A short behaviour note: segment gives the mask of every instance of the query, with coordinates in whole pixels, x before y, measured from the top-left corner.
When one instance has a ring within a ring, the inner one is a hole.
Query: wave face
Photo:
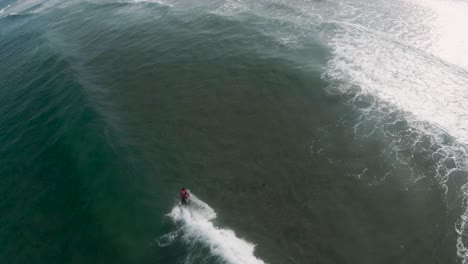
[[[234,264],[264,264],[265,262],[254,256],[254,244],[238,237],[233,230],[225,228],[219,228],[214,225],[213,220],[216,219],[216,213],[210,206],[192,194],[190,200],[190,206],[184,206],[176,205],[168,215],[178,226],[178,230],[162,236],[158,241],[159,246],[168,246],[175,242],[177,235],[191,250],[184,263],[211,263],[210,258],[216,262]],[[209,250],[207,255],[205,250]]]
[[[466,32],[468,4],[455,0],[321,0],[313,1],[291,0],[215,0],[205,1],[177,0],[9,0],[0,2],[0,197],[0,263],[229,263],[356,263],[365,264],[422,263],[468,263],[468,153],[468,40]],[[190,207],[173,206],[173,194],[184,184],[209,202],[207,204],[193,195]]]

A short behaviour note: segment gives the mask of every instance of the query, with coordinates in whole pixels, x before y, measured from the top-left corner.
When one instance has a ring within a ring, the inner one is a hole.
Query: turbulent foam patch
[[[446,183],[454,173],[467,173],[466,162],[468,158],[466,147],[468,143],[468,93],[466,88],[468,83],[468,73],[466,68],[460,67],[463,63],[452,64],[453,58],[440,50],[440,21],[448,21],[443,19],[444,13],[435,13],[433,9],[421,7],[418,0],[418,6],[408,6],[403,9],[383,3],[378,8],[374,5],[360,6],[359,10],[350,15],[343,14],[335,16],[333,22],[337,28],[330,42],[334,55],[327,68],[326,77],[334,81],[333,89],[352,95],[350,101],[361,114],[356,122],[355,131],[357,136],[368,137],[378,134],[388,143],[383,153],[389,161],[393,163],[390,173],[409,175],[407,184],[413,184],[426,177],[437,180],[449,192],[459,193],[459,190],[449,190]],[[459,235],[457,244],[458,254],[464,263],[468,263],[468,250],[464,245],[464,235],[466,237],[468,213],[466,184],[461,191],[464,196],[464,213],[456,226]],[[415,10],[413,14],[406,14],[406,10]],[[452,29],[461,27],[454,24]],[[458,34],[464,35],[461,29]],[[380,17],[377,20],[370,17]],[[404,173],[398,172],[404,168]]]
[[[206,259],[212,257],[220,259],[223,263],[236,264],[264,264],[265,262],[254,255],[255,245],[241,238],[237,237],[233,230],[226,228],[220,228],[214,225],[212,221],[216,218],[216,213],[209,205],[202,201],[192,194],[191,197],[191,202],[189,206],[182,206],[176,205],[168,215],[178,226],[179,229],[163,236],[158,239],[158,246],[167,246],[174,242],[179,237],[190,249],[190,254],[186,259],[186,263],[200,263],[201,259]],[[204,253],[207,248],[210,256],[205,256]]]
[[[468,97],[465,86],[468,82],[467,73],[457,67],[453,67],[434,57],[415,48],[382,37],[376,36],[358,28],[351,28],[335,40],[335,50],[336,56],[330,66],[330,75],[336,78],[347,78],[346,82],[351,82],[362,88],[362,92],[371,94],[394,105],[400,110],[409,112],[418,120],[423,120],[431,123],[446,131],[464,145],[468,143],[468,105],[467,107]]]

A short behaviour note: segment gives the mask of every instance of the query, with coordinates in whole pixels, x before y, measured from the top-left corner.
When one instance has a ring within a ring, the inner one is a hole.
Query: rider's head
[[[185,191],[185,188],[180,189],[184,191]]]

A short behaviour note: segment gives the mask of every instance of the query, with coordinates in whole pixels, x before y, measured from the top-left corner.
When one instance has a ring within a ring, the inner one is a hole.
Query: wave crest
[[[192,194],[190,205],[186,206],[175,205],[167,216],[172,219],[179,229],[164,235],[157,240],[160,247],[170,245],[179,237],[189,248],[189,254],[184,263],[198,263],[202,259],[204,260],[211,257],[219,259],[224,263],[235,264],[265,264],[265,262],[254,255],[255,245],[241,238],[237,237],[234,231],[228,228],[220,228],[215,226],[212,221],[217,217],[216,212],[207,204]],[[206,252],[210,253],[206,257]]]

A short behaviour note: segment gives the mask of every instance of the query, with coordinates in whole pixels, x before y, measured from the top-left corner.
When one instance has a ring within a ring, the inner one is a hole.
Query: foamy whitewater
[[[171,218],[177,226],[177,230],[161,236],[158,240],[158,245],[162,247],[170,245],[178,239],[180,239],[192,250],[184,263],[199,263],[199,258],[207,258],[201,254],[197,255],[204,248],[209,249],[211,255],[219,259],[221,263],[236,264],[264,264],[265,262],[254,256],[255,245],[241,238],[237,237],[232,229],[216,227],[212,221],[217,217],[214,209],[191,193],[190,204],[187,206],[175,205],[172,210],[167,216]],[[195,249],[200,248],[200,250]]]
[[[350,100],[363,114],[355,127],[357,135],[370,136],[378,130],[385,136],[389,145],[388,156],[395,156],[398,163],[407,164],[414,161],[414,155],[403,154],[409,150],[412,154],[416,151],[431,153],[434,166],[435,179],[448,191],[446,184],[452,174],[458,171],[468,171],[467,164],[468,156],[466,147],[468,143],[468,68],[466,62],[466,48],[467,38],[460,26],[467,23],[466,16],[467,4],[463,2],[420,1],[416,0],[398,3],[405,8],[398,7],[392,2],[381,2],[378,9],[374,9],[374,3],[364,4],[350,13],[346,11],[339,14],[340,19],[332,21],[339,27],[338,33],[331,39],[334,55],[327,68],[326,75],[339,83],[332,88],[356,95]],[[467,191],[468,186],[464,185],[461,191],[464,195],[464,213],[455,227],[459,236],[457,242],[457,252],[463,263],[468,263],[468,250],[463,242],[468,218]],[[402,136],[401,132],[394,134],[388,129],[402,121],[409,125],[407,136]],[[427,175],[408,178],[409,184],[415,183]],[[364,107],[358,105],[362,98],[370,99],[371,103]],[[379,15],[383,10],[394,15],[386,17]],[[465,18],[459,13],[465,13]],[[380,17],[376,21],[373,17]],[[397,13],[392,10],[402,11]]]

